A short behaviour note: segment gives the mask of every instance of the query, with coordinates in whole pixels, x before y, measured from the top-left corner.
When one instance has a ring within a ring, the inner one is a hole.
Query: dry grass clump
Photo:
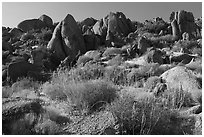
[[[48,120],[41,122],[43,123],[39,123],[35,126],[35,130],[36,134],[41,135],[59,135],[59,134],[61,131],[61,129],[59,125],[55,122],[48,119]]]
[[[91,81],[84,82],[70,81],[65,85],[64,86],[64,92],[71,103],[81,110],[85,110],[87,112],[95,111],[96,110],[102,106],[104,104],[112,102],[117,95],[116,94],[116,89],[114,86],[103,80],[89,80]]]
[[[46,83],[42,85],[42,93],[49,97],[50,99],[55,100],[66,100],[67,98],[67,97],[63,91],[63,89],[62,85],[61,85],[57,83]]]
[[[109,111],[111,111],[115,116],[118,121],[119,129],[119,134],[123,134],[134,135],[134,134],[141,135],[157,135],[161,134],[166,135],[184,134],[182,128],[182,122],[183,117],[179,115],[178,111],[182,101],[179,100],[184,96],[180,96],[180,98],[172,103],[170,97],[168,101],[166,99],[162,97],[156,98],[148,98],[144,100],[136,99],[132,97],[132,96],[128,94],[124,94],[124,95],[120,97],[116,100],[114,101],[107,107]]]
[[[37,91],[41,84],[40,82],[34,81],[28,78],[24,78],[22,79],[21,79],[16,82],[11,86],[3,86],[2,89],[2,97],[4,98],[8,98],[12,96],[14,94],[12,93],[16,93],[20,96],[22,95],[20,95],[21,93],[24,94],[26,90],[27,91]]]
[[[2,98],[8,98],[12,96],[13,92],[12,93],[12,88],[9,86],[3,86],[2,89]]]
[[[127,77],[128,71],[127,72],[124,68],[120,68],[116,66],[110,66],[112,67],[107,68],[105,72],[104,76],[106,80],[111,82],[115,84],[116,85],[120,85],[125,86],[123,85],[128,85],[128,81]]]
[[[24,89],[37,90],[41,84],[42,83],[40,83],[37,81],[33,81],[32,79],[28,78],[24,78],[22,79],[21,79],[16,82],[11,86],[13,87],[11,87],[13,92],[18,92]]]
[[[116,91],[117,89],[113,85],[109,83],[104,80],[99,79],[95,80],[95,76],[93,76],[97,73],[88,70],[86,71],[81,73],[75,72],[80,70],[79,68],[68,71],[68,70],[63,71],[59,71],[53,75],[53,77],[50,83],[47,83],[42,86],[42,92],[44,93],[52,99],[55,100],[55,99],[60,100],[69,101],[72,105],[77,107],[79,110],[83,110],[90,111],[95,110],[99,107],[105,103],[110,103],[116,96]],[[90,72],[91,73],[86,73],[87,71]]]

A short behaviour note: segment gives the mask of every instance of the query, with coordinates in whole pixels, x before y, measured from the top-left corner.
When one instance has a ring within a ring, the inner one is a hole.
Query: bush
[[[108,111],[111,111],[115,116],[118,121],[119,127],[119,134],[123,134],[134,135],[134,134],[141,135],[150,135],[154,134],[154,135],[158,134],[163,135],[180,134],[184,134],[182,130],[182,118],[183,117],[179,116],[178,109],[173,109],[169,105],[169,109],[167,106],[164,106],[165,102],[162,98],[149,98],[146,100],[135,100],[131,95],[125,94],[113,102],[107,107]]]
[[[2,98],[7,98],[11,97],[13,93],[12,88],[8,86],[4,86],[3,88],[2,86]]]
[[[88,113],[96,110],[104,104],[109,103],[114,100],[114,99],[116,96],[116,88],[114,87],[110,84],[102,80],[92,80],[85,82],[69,81],[68,83],[64,84],[64,90],[63,90],[67,97],[70,101],[71,103],[75,104],[76,107]]]
[[[68,97],[64,94],[63,90],[64,90],[62,86],[63,85],[61,85],[57,83],[46,83],[42,85],[42,93],[43,93],[49,97],[50,99],[55,100],[66,100],[67,98]]]
[[[48,119],[48,120],[41,122],[43,123],[39,123],[35,126],[35,130],[36,134],[41,135],[58,135],[61,131],[60,126],[53,121],[52,121]]]
[[[127,72],[124,68],[120,68],[116,66],[111,66],[108,68],[106,68],[105,75],[105,79],[117,85],[121,85],[125,86],[123,85],[128,85],[128,81],[127,76],[128,70]]]
[[[12,85],[12,90],[13,92],[17,92],[21,91],[25,89],[33,90],[37,90],[40,86],[42,84],[36,81],[31,80],[33,79],[28,78],[24,78],[22,79],[21,79],[16,82]]]

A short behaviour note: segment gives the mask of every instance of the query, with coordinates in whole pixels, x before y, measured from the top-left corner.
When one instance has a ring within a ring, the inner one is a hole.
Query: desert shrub
[[[14,92],[18,92],[25,89],[36,90],[38,89],[41,84],[40,82],[34,81],[32,79],[28,78],[24,78],[22,79],[21,79],[16,82],[12,85],[12,91]]]
[[[192,97],[191,93],[184,91],[181,89],[178,89],[174,90],[168,90],[166,93],[165,91],[163,97],[165,98],[165,102],[163,103],[163,107],[165,107],[173,109],[181,109],[183,107],[191,107],[193,105],[194,101]]]
[[[41,135],[56,135],[60,133],[61,131],[61,130],[60,126],[53,121],[52,121],[48,119],[48,120],[41,122],[43,123],[39,123],[35,126],[35,130],[36,134]]]
[[[11,87],[9,86],[3,86],[2,89],[2,98],[8,98],[12,96],[13,92]]]
[[[69,78],[77,80],[84,80],[97,79],[102,78],[104,74],[104,67],[102,65],[98,64],[85,63],[87,64],[83,67],[79,67],[71,69],[69,73]]]
[[[28,89],[24,89],[18,92],[14,92],[11,97],[16,97],[29,98],[31,99],[38,98],[39,94],[35,93],[36,92]]]
[[[144,87],[148,89],[153,89],[156,85],[156,84],[160,82],[160,78],[157,76],[154,76],[150,77],[146,80],[145,85]]]
[[[112,66],[108,68],[107,68],[104,75],[105,79],[117,85],[127,85],[128,83],[127,76],[128,70],[127,72],[124,68],[120,68],[116,66]]]
[[[160,98],[156,99],[151,98],[147,100],[134,100],[131,96],[127,94],[128,95],[122,96],[113,102],[107,107],[109,111],[111,111],[115,116],[118,121],[120,134],[126,134],[130,135],[137,134],[143,135],[158,134],[168,135],[173,134],[183,134],[182,130],[181,129],[181,121],[178,115],[177,110],[173,109],[164,108],[161,104],[163,103]]]
[[[69,81],[68,83],[64,84],[64,88],[63,92],[64,92],[71,103],[81,110],[85,111],[86,112],[92,112],[92,110],[96,110],[104,104],[109,103],[114,100],[114,99],[116,96],[116,88],[112,85],[102,80],[92,80],[85,82]]]
[[[64,89],[63,90],[63,85],[58,84],[60,83],[55,83],[54,82],[50,83],[44,83],[42,86],[42,93],[43,93],[49,97],[50,99],[55,100],[66,100],[67,96],[65,95],[63,91]],[[61,84],[63,84],[62,82]]]

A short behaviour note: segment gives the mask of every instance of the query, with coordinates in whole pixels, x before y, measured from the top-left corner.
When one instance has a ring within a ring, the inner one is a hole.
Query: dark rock
[[[92,18],[87,18],[80,22],[81,27],[82,26],[86,25],[87,26],[93,26],[97,21],[97,20],[91,17]]]
[[[53,26],[53,22],[51,18],[48,16],[44,14],[42,15],[38,18],[38,19],[45,23],[47,27],[51,27],[50,28]]]
[[[132,23],[129,19],[127,19],[125,15],[121,12],[115,12],[117,13],[110,12],[107,16],[97,22],[96,23],[93,27],[94,33],[99,35],[101,36],[103,41],[105,42],[106,40],[106,44],[107,46],[110,45],[111,42],[121,42],[121,37],[125,37],[126,36],[131,32],[133,31],[132,28],[133,28]]]
[[[11,98],[2,100],[2,133],[5,134],[13,134],[13,127],[15,122],[21,118],[22,118],[26,115],[24,114],[32,113],[36,114],[36,115],[33,122],[29,126],[33,127],[35,123],[36,124],[39,117],[39,115],[42,111],[43,110],[39,100],[26,99],[20,98]],[[20,126],[19,124],[18,127]]]
[[[49,42],[48,45],[48,49],[53,52],[57,59],[60,61],[64,60],[67,56],[70,59],[68,60],[73,61],[79,53],[82,54],[83,54],[86,52],[86,48],[84,42],[84,41],[81,30],[79,28],[75,20],[72,15],[68,14],[63,21],[59,24],[57,26],[54,31],[52,38]]]
[[[26,77],[28,72],[31,71],[36,71],[40,72],[42,69],[41,67],[34,65],[25,61],[19,61],[21,62],[16,62],[9,64],[8,69],[8,76],[12,82],[15,82],[18,78],[25,77]]]
[[[93,34],[91,35],[84,35],[83,38],[84,36],[84,41],[86,46],[86,50],[89,51],[89,50],[93,50],[98,49],[96,48],[100,46],[100,39],[98,38]]]
[[[170,17],[170,21],[175,20],[173,19],[177,20],[178,26],[179,26],[180,36],[185,32],[189,33],[191,39],[192,37],[193,39],[193,32],[196,32],[196,25],[194,19],[193,13],[192,12],[188,12],[183,10],[175,12],[173,12],[171,13]]]
[[[12,37],[19,37],[23,34],[22,30],[17,28],[14,28],[9,31],[9,32]]]
[[[47,26],[46,25],[46,24],[40,20],[38,19],[28,19],[30,20],[25,20],[21,22],[17,25],[17,28],[21,29],[22,31],[27,32],[33,29],[36,30],[37,29],[41,29]]]

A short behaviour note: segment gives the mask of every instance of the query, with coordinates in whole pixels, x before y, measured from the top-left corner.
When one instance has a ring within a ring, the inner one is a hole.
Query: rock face
[[[87,18],[80,22],[81,27],[82,26],[86,25],[87,26],[93,26],[97,21],[97,20],[91,17],[92,18]]]
[[[21,30],[17,28],[14,28],[9,31],[9,32],[12,37],[19,37],[23,34],[22,30]]]
[[[181,87],[183,91],[189,93],[192,97],[193,101],[195,101],[195,103],[201,104],[202,96],[202,88],[199,82],[195,76],[193,75],[192,71],[189,70],[185,67],[181,66],[177,66],[163,73],[160,77],[164,80],[166,81],[167,87],[168,89],[181,90]]]
[[[201,87],[196,79],[196,78],[192,73],[192,72],[185,67],[181,66],[176,66],[178,67],[175,67],[165,72],[161,75],[162,79],[166,80],[167,84],[168,82],[168,87],[171,88],[175,88],[179,89],[182,85],[182,89],[186,91],[190,91],[189,92],[193,90],[201,89]]]
[[[145,53],[145,52],[148,50],[146,49],[151,47],[151,42],[144,37],[140,37],[138,40],[138,48],[139,52],[141,55]]]
[[[44,14],[42,15],[38,18],[38,19],[45,23],[48,27],[52,27],[53,26],[53,22],[51,18],[48,16]]]
[[[194,21],[194,17],[192,12],[188,12],[183,10],[175,12],[173,12],[171,13],[170,17],[170,21],[173,21],[174,19],[177,20],[178,26],[179,26],[180,36],[185,32],[189,33],[189,34],[192,39],[192,33],[196,31],[196,25]]]
[[[65,58],[69,56],[71,60],[74,60],[77,54],[82,54],[86,52],[86,50],[82,33],[77,24],[75,20],[72,15],[68,14],[62,22],[57,25],[53,33],[53,35],[47,46],[53,53],[59,61],[61,61],[65,59]]]
[[[22,30],[22,31],[26,32],[33,29],[35,30],[36,29],[41,29],[45,27],[52,27],[53,23],[51,18],[46,15],[43,15],[38,18],[40,19],[31,19],[25,20],[21,22],[17,25],[17,28]]]
[[[22,31],[26,32],[33,29],[43,29],[41,28],[46,27],[45,23],[38,19],[31,19],[29,20],[25,20],[21,22],[17,25],[17,28],[21,29]]]
[[[126,18],[126,16],[121,12],[115,12],[117,13],[110,12],[107,16],[97,22],[96,23],[93,27],[94,33],[100,35],[104,41],[104,39],[109,42],[108,43],[112,42],[116,42],[123,36],[127,36],[131,31],[132,33],[133,26],[130,20]]]

